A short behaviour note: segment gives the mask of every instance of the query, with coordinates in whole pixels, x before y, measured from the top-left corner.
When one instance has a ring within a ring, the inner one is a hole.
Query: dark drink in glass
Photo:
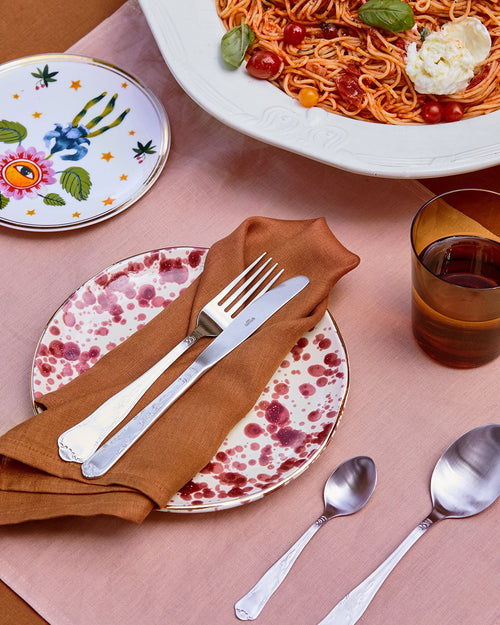
[[[494,192],[465,190],[445,194],[431,201],[421,209],[414,221],[412,232],[413,257],[412,268],[412,328],[417,343],[429,356],[443,364],[459,368],[477,367],[491,361],[500,355],[500,238],[495,229],[497,217],[486,216],[485,221],[475,221],[472,200],[480,204],[481,194],[493,194],[500,217],[500,196]],[[483,218],[489,212],[483,210],[481,214]],[[462,214],[461,210],[464,206],[468,209]]]

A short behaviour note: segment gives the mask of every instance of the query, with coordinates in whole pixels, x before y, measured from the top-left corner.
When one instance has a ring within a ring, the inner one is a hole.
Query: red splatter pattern
[[[344,348],[332,318],[327,314],[315,328],[296,343],[275,373],[253,408],[231,431],[212,460],[175,495],[165,509],[180,512],[225,509],[254,501],[275,490],[306,469],[328,443],[339,420],[347,390],[348,370]],[[92,366],[103,356],[152,319],[182,292],[202,271],[206,250],[199,248],[172,248],[139,255],[116,264],[86,283],[63,304],[50,321],[40,341],[34,358],[32,374],[32,395],[36,399],[66,383]]]

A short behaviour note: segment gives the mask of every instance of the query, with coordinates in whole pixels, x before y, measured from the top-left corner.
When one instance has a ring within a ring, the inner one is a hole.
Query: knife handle
[[[138,378],[107,400],[86,418],[61,434],[58,439],[59,455],[65,461],[82,463],[94,453],[102,442],[112,431],[130,412],[145,392],[180,356],[204,334],[195,330],[171,350],[164,357]]]
[[[196,361],[187,368],[177,379],[154,400],[138,413],[99,449],[82,463],[82,474],[88,478],[95,478],[104,475],[157,420],[210,366]]]

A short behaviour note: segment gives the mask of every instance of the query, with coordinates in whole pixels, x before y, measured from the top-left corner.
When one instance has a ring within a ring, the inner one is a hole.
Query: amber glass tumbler
[[[411,228],[412,262],[412,329],[416,341],[427,355],[444,365],[459,368],[477,367],[493,360],[500,354],[500,193],[481,189],[458,189],[438,195],[423,205],[413,220]]]

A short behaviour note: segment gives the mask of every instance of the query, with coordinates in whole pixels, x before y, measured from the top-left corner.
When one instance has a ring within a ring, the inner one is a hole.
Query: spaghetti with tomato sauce
[[[484,0],[416,0],[408,2],[414,12],[415,26],[407,31],[393,33],[367,24],[359,19],[358,10],[363,0],[216,0],[217,11],[227,30],[239,25],[243,18],[255,35],[255,39],[247,54],[247,59],[256,51],[269,51],[277,55],[283,63],[279,74],[269,80],[297,101],[302,88],[316,88],[319,97],[316,105],[332,113],[367,121],[394,124],[412,124],[429,122],[424,113],[434,101],[443,107],[450,103],[460,103],[465,119],[481,115],[500,109],[500,89],[498,76],[500,59],[500,5]],[[417,92],[405,70],[406,50],[412,42],[422,43],[422,33],[437,32],[444,24],[472,16],[480,20],[488,30],[492,44],[488,58],[476,67],[474,76],[464,91],[444,96],[425,95]],[[299,43],[286,42],[283,31],[291,23],[303,25],[306,33]]]

